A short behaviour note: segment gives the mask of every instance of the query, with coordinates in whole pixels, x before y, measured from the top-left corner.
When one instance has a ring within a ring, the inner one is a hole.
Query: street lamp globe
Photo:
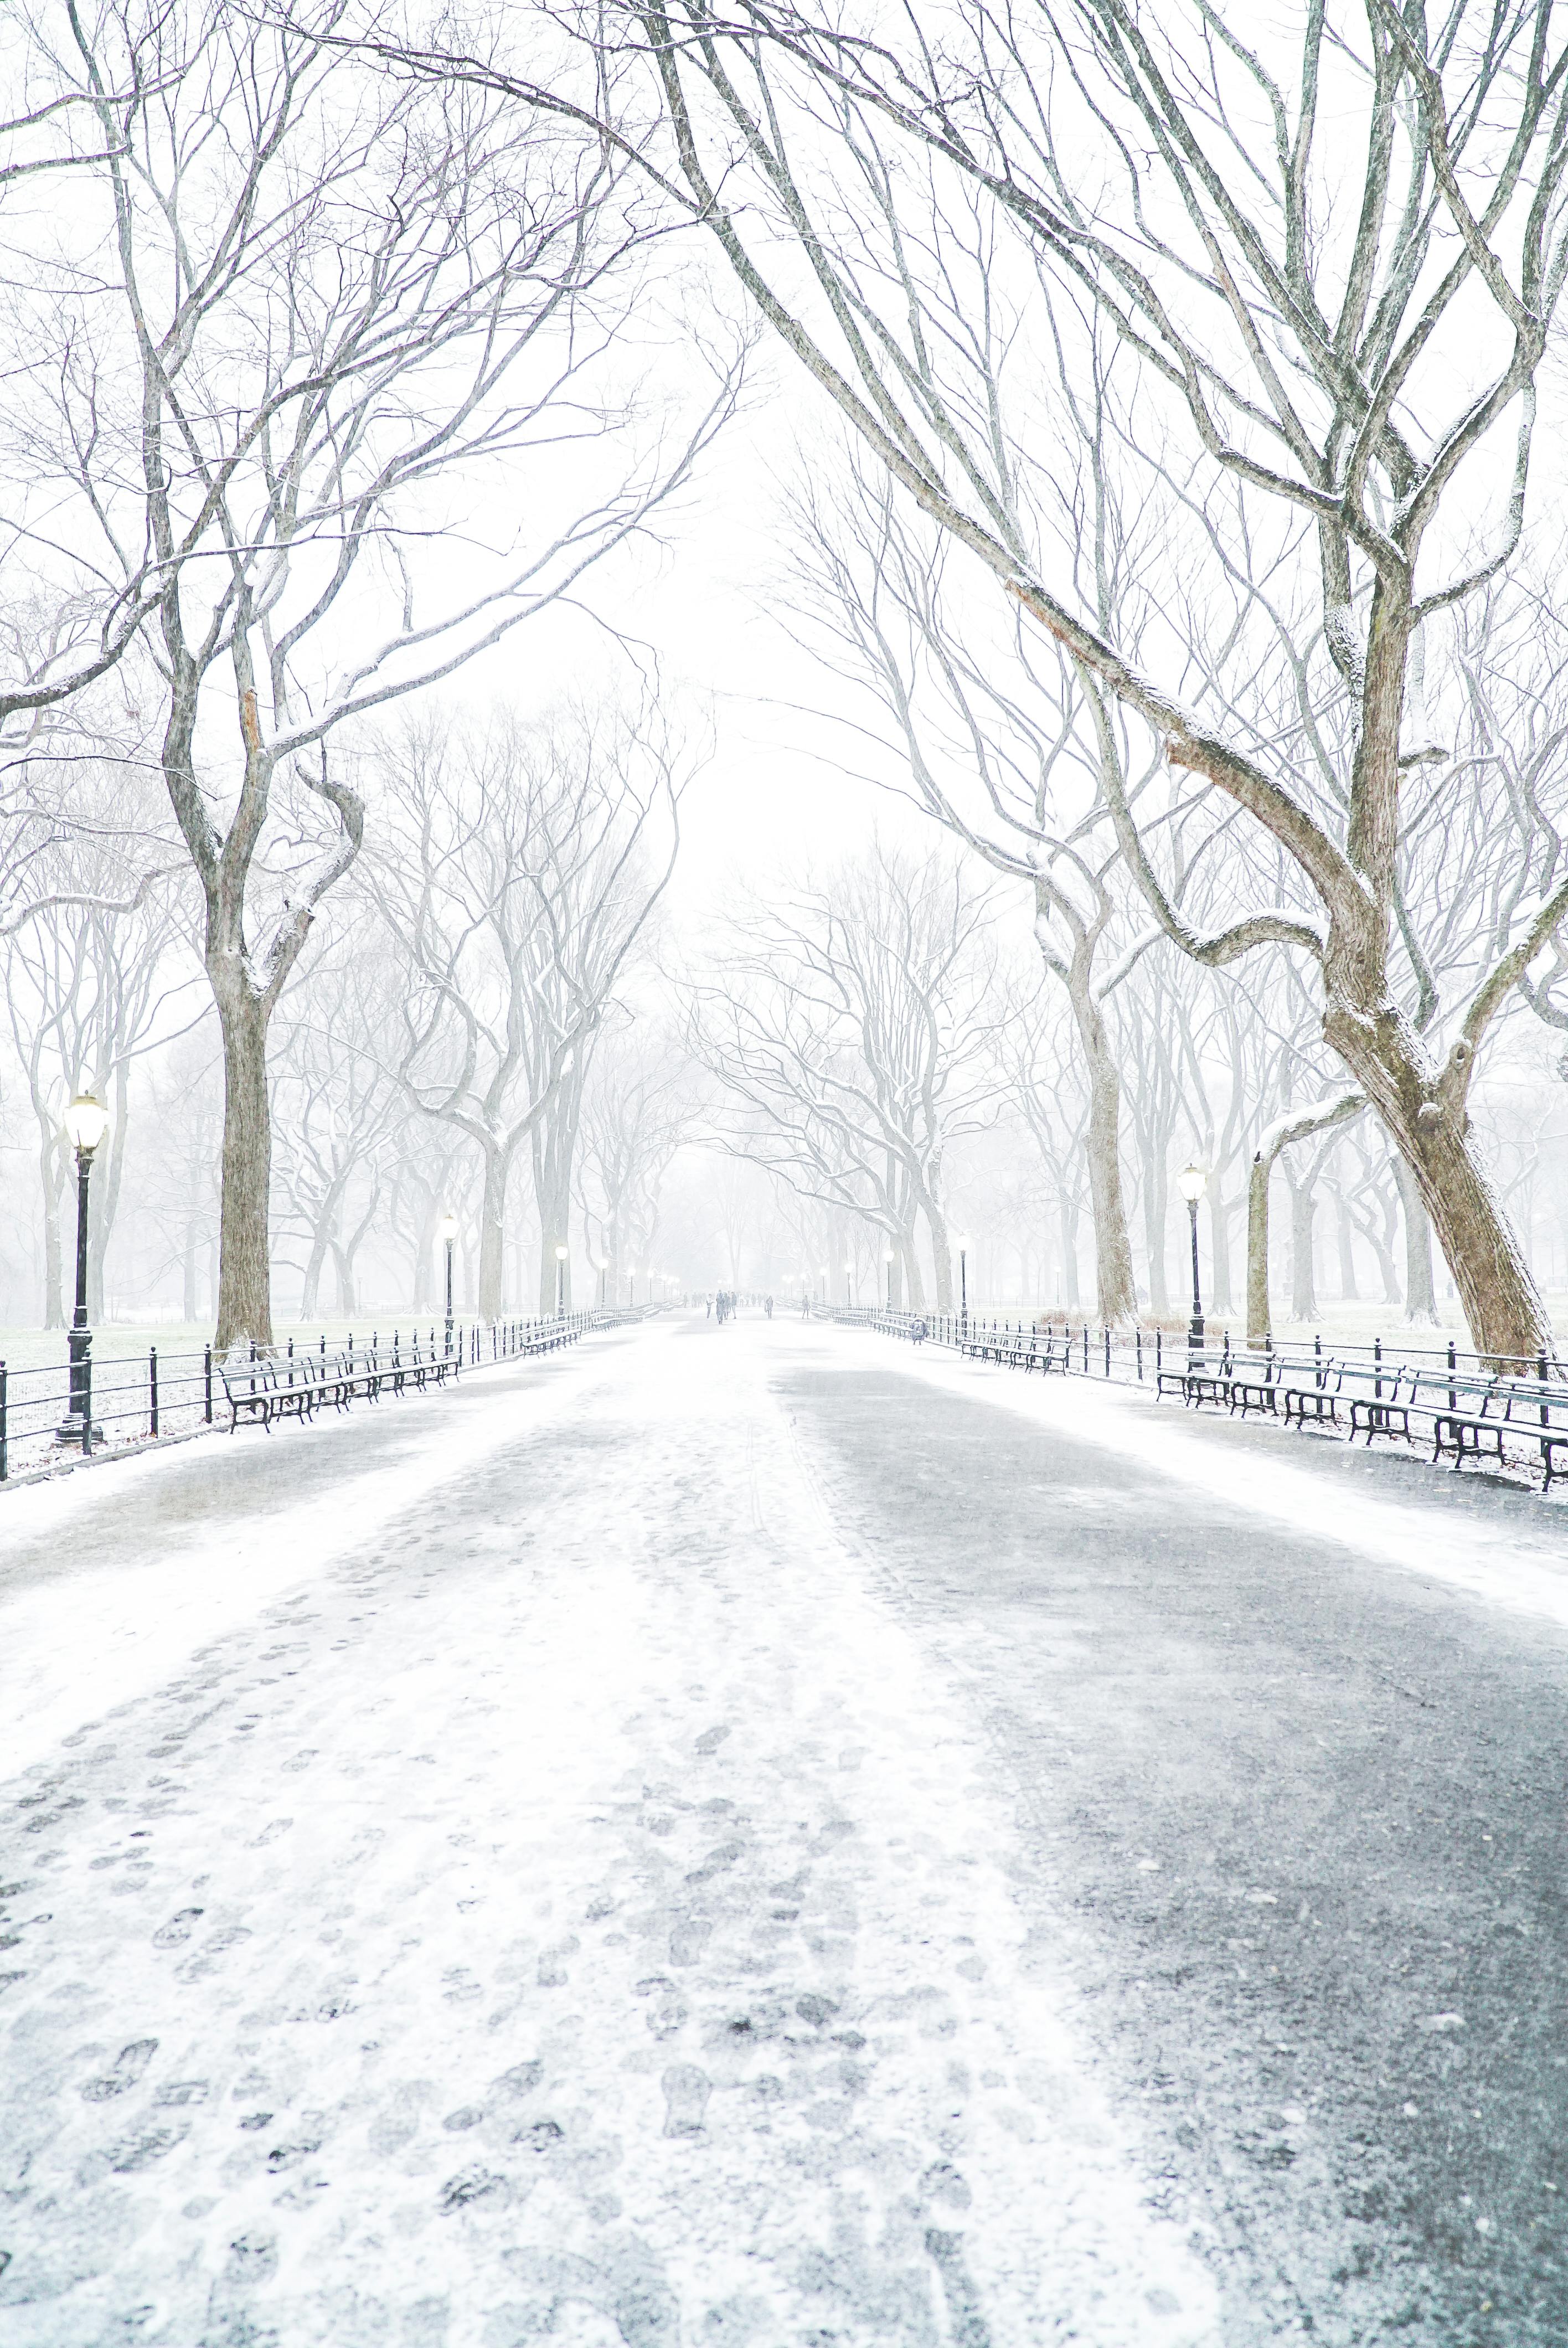
[[[449,1244],[455,1241],[460,1228],[456,1214],[448,1210],[441,1218],[437,1225],[437,1235],[440,1240]]]
[[[84,1156],[90,1157],[104,1138],[109,1121],[107,1108],[91,1094],[84,1093],[75,1096],[66,1109],[63,1121],[67,1135],[74,1148]]]
[[[1178,1187],[1184,1199],[1191,1205],[1195,1205],[1204,1196],[1206,1189],[1207,1176],[1206,1169],[1194,1162],[1184,1167],[1177,1178]]]
[[[555,1253],[557,1261],[562,1262],[567,1261],[570,1251],[565,1243],[556,1246]]]

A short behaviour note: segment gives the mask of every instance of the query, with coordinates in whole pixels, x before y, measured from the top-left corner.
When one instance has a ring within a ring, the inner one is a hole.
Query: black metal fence
[[[560,1315],[454,1324],[449,1338],[442,1323],[330,1339],[325,1335],[220,1355],[210,1345],[179,1352],[152,1346],[144,1354],[94,1359],[89,1347],[77,1376],[67,1361],[15,1369],[0,1359],[0,1482],[45,1466],[62,1451],[91,1454],[107,1447],[121,1449],[165,1437],[233,1424],[228,1392],[264,1376],[285,1393],[330,1365],[349,1382],[402,1393],[435,1375],[457,1375],[540,1350],[548,1339],[572,1341],[587,1332],[644,1317],[643,1310],[600,1309]]]

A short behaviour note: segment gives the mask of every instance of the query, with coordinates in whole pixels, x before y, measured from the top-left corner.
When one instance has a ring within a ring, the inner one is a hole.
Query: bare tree
[[[334,740],[346,722],[443,676],[569,592],[587,570],[646,525],[717,421],[727,390],[676,446],[662,448],[657,420],[610,462],[609,486],[576,503],[565,449],[639,436],[610,350],[639,287],[619,263],[639,241],[607,143],[465,88],[424,86],[374,74],[342,48],[343,0],[252,14],[107,0],[90,18],[73,5],[35,29],[61,93],[91,101],[104,153],[90,176],[102,201],[69,259],[40,278],[17,327],[46,354],[31,380],[53,387],[15,422],[36,479],[55,488],[55,527],[95,544],[100,570],[133,602],[152,564],[158,597],[148,639],[160,685],[161,773],[204,903],[204,960],[223,1029],[226,1090],[219,1342],[271,1335],[268,1232],[271,1141],[266,1060],[269,1024],[320,905],[359,853],[364,808]],[[485,472],[501,460],[528,473],[528,532],[464,518]],[[466,562],[445,596],[415,593],[425,541],[439,530],[463,531]]]
[[[989,1122],[1000,1082],[989,1055],[1002,1013],[991,933],[995,900],[953,858],[921,860],[878,844],[857,862],[794,891],[779,909],[759,910],[737,922],[720,956],[692,991],[694,1050],[728,1096],[716,1127],[728,1148],[768,1167],[802,1193],[869,1219],[888,1237],[913,1305],[925,1298],[917,1233],[922,1221],[929,1237],[939,1310],[951,1304],[950,1246],[942,1192],[944,1156],[953,1138]]]
[[[1108,1326],[1135,1316],[1136,1301],[1120,1156],[1122,1082],[1107,1005],[1158,930],[1128,919],[1121,860],[1099,778],[1099,750],[1071,663],[1012,623],[1003,642],[948,608],[940,541],[898,509],[886,483],[855,470],[838,496],[799,501],[803,523],[795,600],[811,642],[872,695],[886,730],[885,737],[920,806],[995,868],[1027,883],[1033,897],[1038,949],[1070,1006],[1089,1087],[1084,1135],[1095,1246],[1098,1314]],[[1112,598],[1113,561],[1102,534],[1103,593]],[[988,379],[999,409],[1001,385],[994,369]]]
[[[1434,1052],[1394,991],[1404,783],[1436,751],[1410,690],[1422,630],[1499,575],[1520,544],[1542,361],[1568,264],[1562,209],[1568,77],[1546,5],[1497,17],[1456,7],[1434,28],[1393,0],[1348,0],[1307,9],[1297,31],[1251,40],[1204,0],[1149,15],[1126,0],[953,12],[941,40],[863,38],[785,0],[760,0],[736,23],[685,0],[625,17],[626,42],[648,56],[672,137],[667,174],[777,334],[901,487],[1069,652],[1105,716],[1115,700],[1149,727],[1172,771],[1214,794],[1214,821],[1257,827],[1289,860],[1293,901],[1196,929],[1124,796],[1117,808],[1123,850],[1152,909],[1184,951],[1218,966],[1271,941],[1306,954],[1319,972],[1324,1034],[1378,1110],[1416,1181],[1456,1278],[1478,1345],[1496,1355],[1535,1352],[1545,1312],[1471,1143],[1466,1097],[1489,1028],[1568,914],[1568,878],[1530,887]],[[930,330],[960,238],[946,230],[983,199],[1015,238],[1012,285],[1030,265],[1058,335],[1088,305],[1139,366],[1130,447],[1161,446],[1179,431],[1264,553],[1299,524],[1296,588],[1313,594],[1348,754],[1324,793],[1295,741],[1273,747],[1211,705],[1194,709],[1095,623],[1017,526],[1019,505],[962,344]]]
[[[46,1326],[66,1325],[62,1208],[69,1186],[70,1153],[60,1119],[67,1099],[81,1089],[103,1097],[111,1113],[108,1143],[95,1174],[88,1251],[88,1310],[95,1321],[103,1315],[105,1261],[120,1199],[130,1128],[130,1077],[137,1060],[173,1040],[200,1014],[200,973],[169,885],[145,893],[136,889],[118,825],[108,814],[95,831],[91,818],[121,787],[111,769],[95,774],[92,802],[78,781],[84,822],[77,835],[56,835],[29,863],[33,902],[1,935],[7,1014],[36,1122],[44,1220]]]
[[[381,1210],[390,1136],[405,1106],[399,1086],[383,1061],[385,1037],[395,1029],[403,985],[402,973],[378,950],[383,943],[367,911],[313,960],[291,992],[276,1035],[272,1112],[278,1141],[276,1181],[303,1241],[300,1318],[309,1321],[318,1313],[323,1275],[330,1260],[335,1271],[339,1311],[354,1309],[354,1259]]]
[[[619,1298],[626,1264],[651,1262],[659,1233],[661,1182],[675,1155],[693,1133],[694,1110],[692,1065],[671,1037],[650,1036],[649,1022],[628,1016],[623,1024],[600,1034],[582,1101],[575,1187],[593,1259],[604,1263],[607,1296]]]
[[[488,1318],[501,1312],[507,1188],[515,1158],[566,1090],[570,1116],[554,1127],[569,1187],[545,1201],[560,1218],[541,1234],[548,1258],[565,1239],[571,1148],[595,1034],[672,870],[684,750],[651,700],[641,709],[569,709],[531,727],[500,715],[483,731],[460,731],[440,717],[409,728],[383,753],[384,787],[376,804],[380,835],[365,872],[381,920],[408,973],[397,1049],[386,1056],[412,1106],[468,1138],[482,1161],[478,1310]]]

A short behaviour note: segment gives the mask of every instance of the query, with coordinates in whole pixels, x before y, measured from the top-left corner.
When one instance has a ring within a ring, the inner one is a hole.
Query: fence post
[[[157,1349],[155,1345],[149,1349],[149,1375],[150,1435],[156,1438],[159,1433],[159,1416]]]
[[[1143,1375],[1143,1341],[1141,1323],[1135,1331],[1136,1372],[1138,1382],[1142,1383]]]
[[[82,1360],[82,1390],[83,1410],[82,1448],[84,1456],[91,1456],[92,1414],[91,1355],[90,1345],[84,1350]]]
[[[8,1372],[4,1361],[0,1359],[0,1482],[8,1478]]]
[[[1382,1342],[1380,1338],[1375,1338],[1374,1343],[1375,1399],[1381,1399],[1381,1380],[1380,1368],[1382,1358]]]
[[[1157,1382],[1163,1371],[1163,1332],[1156,1326],[1156,1375]]]
[[[212,1375],[212,1346],[209,1344],[204,1346],[204,1422],[210,1426],[213,1419]]]
[[[1104,1374],[1107,1380],[1111,1378],[1111,1334],[1107,1325],[1102,1331],[1104,1353]]]
[[[1539,1411],[1540,1422],[1544,1426],[1550,1425],[1550,1412],[1545,1397],[1548,1373],[1547,1357],[1545,1352],[1542,1350],[1537,1360],[1537,1369],[1538,1380],[1543,1391]]]
[[[1447,1344],[1447,1365],[1451,1380],[1456,1369],[1456,1351],[1454,1342],[1451,1338]],[[1457,1394],[1455,1386],[1451,1383],[1449,1389],[1449,1406],[1451,1411],[1457,1408]]]
[[[1082,1331],[1082,1371],[1086,1377],[1089,1374],[1089,1331],[1086,1320]]]

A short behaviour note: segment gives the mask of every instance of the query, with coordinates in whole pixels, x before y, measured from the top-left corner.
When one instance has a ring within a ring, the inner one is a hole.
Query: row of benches
[[[1568,1386],[1439,1367],[1356,1363],[1325,1355],[1227,1351],[1220,1356],[1198,1355],[1156,1373],[1157,1394],[1178,1395],[1188,1406],[1221,1405],[1234,1413],[1266,1412],[1291,1424],[1347,1429],[1350,1439],[1385,1436],[1413,1443],[1416,1420],[1431,1420],[1434,1460],[1450,1457],[1457,1468],[1467,1459],[1507,1461],[1509,1443],[1536,1452],[1546,1489],[1568,1469]],[[1016,1330],[979,1333],[960,1343],[964,1355],[1016,1369],[1067,1373],[1075,1365],[1068,1333]]]
[[[462,1366],[461,1353],[414,1342],[397,1346],[346,1349],[336,1353],[286,1354],[275,1352],[215,1363],[231,1415],[230,1432],[234,1432],[241,1415],[271,1430],[273,1420],[292,1416],[303,1420],[324,1404],[344,1410],[356,1396],[376,1401],[384,1392],[424,1391],[428,1383],[441,1384]],[[511,1357],[546,1353],[576,1341],[578,1329],[543,1323],[526,1332],[511,1350]]]
[[[1434,1461],[1450,1456],[1456,1468],[1467,1458],[1507,1461],[1507,1442],[1535,1449],[1546,1488],[1567,1469],[1556,1467],[1559,1453],[1568,1456],[1568,1420],[1553,1418],[1553,1413],[1568,1413],[1568,1386],[1438,1367],[1368,1365],[1313,1354],[1298,1356],[1273,1351],[1194,1357],[1156,1375],[1158,1395],[1177,1394],[1190,1406],[1214,1403],[1244,1416],[1255,1409],[1300,1426],[1345,1426],[1352,1441],[1360,1434],[1415,1440],[1412,1419],[1431,1419]]]
[[[995,1362],[999,1366],[1066,1373],[1071,1367],[1070,1341],[1065,1332],[1059,1336],[1050,1332],[995,1331],[961,1340],[961,1351],[968,1357]]]

